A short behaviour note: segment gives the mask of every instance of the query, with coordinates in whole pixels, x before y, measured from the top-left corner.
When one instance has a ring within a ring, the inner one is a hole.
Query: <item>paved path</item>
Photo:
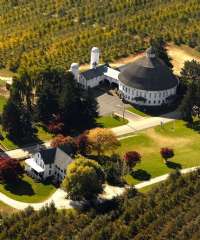
[[[0,201],[1,201],[10,206],[13,208],[20,210],[23,210],[29,206],[33,207],[36,210],[38,210],[46,205],[50,205],[53,201],[57,209],[68,209],[72,208],[76,206],[80,206],[80,203],[66,199],[66,192],[60,189],[58,189],[49,199],[43,202],[39,203],[27,203],[14,200],[8,197],[2,193],[0,193]],[[112,198],[117,196],[123,194],[126,188],[116,187],[108,185],[105,185],[104,192],[101,196],[102,198],[107,199],[112,199]],[[143,182],[136,185],[135,186],[136,189],[140,189],[151,185],[157,183],[164,181],[168,178],[170,174],[166,174],[161,176],[148,180],[150,181]],[[181,170],[181,173],[184,174],[192,172],[200,168],[200,167],[191,167],[193,168],[189,168]]]
[[[144,130],[148,128],[154,127],[158,125],[162,122],[163,124],[169,122],[174,121],[174,120],[179,118],[179,113],[175,112],[171,112],[160,117],[149,117],[147,118],[141,117],[135,114],[129,113],[125,113],[125,117],[126,115],[129,122],[127,125],[119,126],[121,127],[112,128],[112,131],[117,135],[115,136],[120,137],[126,134],[129,134],[134,133],[138,131]],[[38,151],[38,146],[40,145],[34,145],[32,146],[23,148],[19,148],[14,150],[3,152],[0,153],[0,156],[8,156],[12,158],[23,159],[27,158],[34,153]],[[42,146],[47,148],[50,147],[50,142],[45,142]]]
[[[146,118],[143,117],[138,115],[127,110],[125,110],[124,117],[126,119],[130,122],[135,121],[139,121]],[[123,118],[123,110],[119,110],[114,112],[116,113],[115,114]]]
[[[178,112],[175,111],[168,114],[163,115],[159,117],[155,117],[143,118],[138,121],[139,120],[133,121],[129,121],[129,123],[125,125],[113,128],[112,129],[112,130],[115,134],[118,137],[123,136],[123,135],[132,133],[143,130],[160,125],[162,121],[163,124],[179,119],[180,115]]]

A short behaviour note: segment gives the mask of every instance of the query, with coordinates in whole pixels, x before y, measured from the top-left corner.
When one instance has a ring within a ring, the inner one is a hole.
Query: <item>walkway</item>
[[[0,201],[1,201],[10,206],[13,208],[20,210],[23,210],[29,206],[33,207],[35,210],[39,210],[41,208],[54,202],[55,205],[57,209],[69,209],[78,206],[80,206],[80,202],[77,202],[66,199],[66,192],[60,189],[58,189],[49,199],[43,202],[39,203],[27,203],[14,200],[8,197],[2,193],[0,193]],[[108,185],[105,185],[104,192],[101,196],[102,198],[107,199],[112,199],[112,198],[117,196],[123,194],[126,188],[116,187]],[[135,186],[136,189],[140,189],[151,185],[157,183],[164,181],[168,178],[170,174],[166,174],[161,176],[148,180],[150,181],[143,182],[136,185]],[[193,168],[189,168],[181,170],[181,173],[184,174],[192,172],[200,168],[200,167],[191,167]]]
[[[161,116],[159,117],[155,117],[143,118],[138,121],[139,120],[134,121],[130,121],[129,119],[129,123],[126,125],[121,126],[113,128],[112,129],[112,130],[118,138],[119,137],[128,134],[143,130],[157,126],[161,124],[162,121],[162,125],[163,124],[179,119],[180,115],[177,111],[175,111]]]
[[[112,127],[112,131],[117,135],[115,136],[120,137],[124,135],[134,133],[138,131],[144,130],[148,128],[154,127],[161,124],[161,122],[164,124],[175,120],[179,118],[179,113],[175,111],[170,113],[169,113],[159,117],[149,117],[147,118],[141,117],[135,114],[129,113],[128,117],[129,123],[125,125],[113,128]],[[24,159],[27,158],[34,153],[38,151],[39,144],[35,145],[33,145],[28,147],[15,149],[16,150],[12,150],[0,153],[0,156],[8,156],[12,158],[20,159]],[[47,148],[50,147],[50,142],[45,142],[47,143],[42,144],[42,146]],[[130,114],[131,115],[133,115],[131,120]]]

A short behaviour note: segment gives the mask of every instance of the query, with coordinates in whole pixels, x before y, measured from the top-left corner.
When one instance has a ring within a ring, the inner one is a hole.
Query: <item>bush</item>
[[[0,158],[0,180],[6,182],[12,182],[17,181],[20,176],[24,173],[24,169],[17,160],[9,158]]]
[[[124,160],[126,165],[128,166],[129,170],[131,170],[134,166],[135,168],[135,165],[141,161],[141,156],[138,152],[134,151],[131,151],[127,152],[124,156]]]
[[[170,148],[164,147],[166,148],[161,148],[160,153],[165,162],[165,164],[168,160],[168,159],[173,157],[174,155],[174,150]]]

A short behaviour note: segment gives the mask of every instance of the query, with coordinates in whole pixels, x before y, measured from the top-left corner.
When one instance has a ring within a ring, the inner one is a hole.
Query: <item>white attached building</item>
[[[99,58],[100,52],[98,48],[93,48],[91,52],[91,58],[90,69],[83,72],[79,72],[79,66],[77,63],[73,63],[70,69],[78,82],[84,89],[93,88],[97,86],[102,82],[106,80],[112,84],[113,83],[118,85],[120,94],[122,98],[128,102],[138,105],[147,106],[159,106],[164,104],[171,103],[175,99],[178,85],[178,80],[171,71],[162,60],[157,57],[154,49],[151,47],[146,51],[146,55],[140,58],[131,64],[129,64],[119,70],[113,69],[107,65],[99,65]]]
[[[61,148],[57,148],[43,149],[34,154],[31,158],[25,160],[26,165],[25,169],[29,175],[39,180],[44,180],[50,177],[53,177],[55,181],[60,182],[65,178],[66,172],[67,167],[73,160],[68,152],[68,150],[63,147],[61,150]]]

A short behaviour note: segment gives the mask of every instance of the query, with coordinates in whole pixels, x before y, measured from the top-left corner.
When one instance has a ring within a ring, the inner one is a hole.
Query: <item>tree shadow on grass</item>
[[[192,123],[187,123],[186,125],[187,127],[192,129],[197,132],[200,133],[200,120],[197,120]]]
[[[182,169],[182,165],[181,164],[169,161],[167,161],[166,165],[168,168],[175,169]]]
[[[31,196],[35,194],[35,193],[30,183],[27,182],[22,179],[18,179],[20,180],[16,180],[18,181],[13,183],[8,183],[5,185],[5,189],[13,194],[21,196],[19,195],[26,195]]]
[[[133,178],[134,178],[141,181],[146,181],[150,180],[151,176],[152,175],[147,172],[147,171],[140,169],[139,169],[135,171],[131,174]]]

